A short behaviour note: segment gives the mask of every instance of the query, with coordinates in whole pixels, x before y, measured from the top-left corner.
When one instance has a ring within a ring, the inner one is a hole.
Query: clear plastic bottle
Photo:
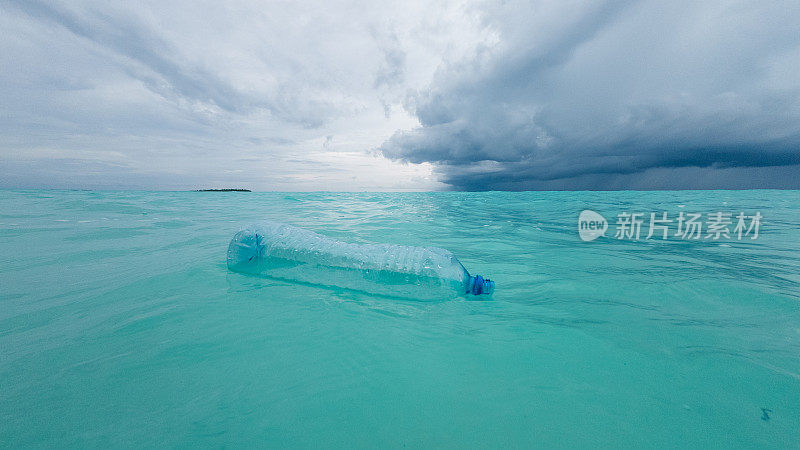
[[[266,276],[272,278],[296,282],[350,289],[383,295],[428,300],[448,299],[460,295],[472,295],[491,294],[494,290],[494,282],[479,276],[471,276],[452,253],[444,249],[432,247],[417,247],[383,244],[353,244],[340,241],[289,225],[268,222],[244,228],[235,235],[229,245],[227,256],[227,267],[233,271]]]

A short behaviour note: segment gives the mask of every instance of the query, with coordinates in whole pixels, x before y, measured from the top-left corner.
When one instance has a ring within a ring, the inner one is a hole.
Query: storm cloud
[[[10,0],[0,3],[0,187],[177,189],[230,186],[269,190],[602,189],[800,187],[800,32],[800,3],[793,1],[742,2],[738,1],[489,0],[393,1],[309,0],[300,2],[149,0],[138,2],[83,0]]]
[[[466,58],[442,66],[430,86],[409,96],[405,105],[421,122],[417,128],[398,131],[380,147],[383,155],[413,163],[432,162],[444,181],[456,189],[600,189],[800,187],[800,48],[800,2],[673,1],[500,1],[481,4],[483,26],[495,37]]]

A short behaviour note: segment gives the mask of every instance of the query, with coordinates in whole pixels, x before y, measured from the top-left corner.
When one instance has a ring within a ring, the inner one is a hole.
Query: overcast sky
[[[785,1],[405,1],[401,2],[145,1],[130,2],[6,0],[0,3],[0,187],[183,189],[206,187],[244,187],[259,190],[354,190],[527,189],[800,188],[800,1]]]

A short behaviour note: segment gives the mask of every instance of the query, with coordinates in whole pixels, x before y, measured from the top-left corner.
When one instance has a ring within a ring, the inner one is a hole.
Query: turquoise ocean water
[[[800,192],[792,191],[439,193],[263,193],[0,191],[0,447],[270,446],[275,447],[708,447],[799,447],[800,438]],[[350,242],[439,246],[453,251],[469,271],[495,279],[498,289],[491,300],[460,299],[434,302],[390,299],[344,290],[273,281],[227,272],[225,259],[228,242],[240,226],[266,218],[292,224]],[[644,213],[721,212],[763,215],[759,239],[614,240],[614,223],[623,211]],[[583,243],[577,233],[577,215],[584,209],[596,210],[612,223],[607,236]]]

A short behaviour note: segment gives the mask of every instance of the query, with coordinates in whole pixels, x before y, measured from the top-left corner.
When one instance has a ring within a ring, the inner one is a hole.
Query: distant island
[[[195,190],[195,192],[251,192],[251,190],[247,189],[197,189],[199,190]]]

